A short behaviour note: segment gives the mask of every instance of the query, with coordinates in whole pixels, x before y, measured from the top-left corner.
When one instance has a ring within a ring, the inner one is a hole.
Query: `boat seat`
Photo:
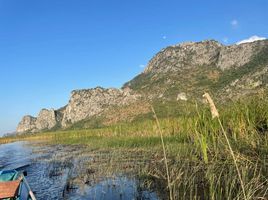
[[[16,180],[14,181],[0,182],[0,199],[2,199],[16,197],[18,193],[21,180]]]

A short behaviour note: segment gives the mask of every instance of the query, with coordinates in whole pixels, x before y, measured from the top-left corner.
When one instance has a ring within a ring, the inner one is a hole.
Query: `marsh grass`
[[[158,130],[160,134],[161,141],[163,153],[164,160],[167,180],[168,188],[169,192],[169,196],[170,200],[173,200],[173,196],[171,184],[170,177],[169,168],[167,159],[165,143],[163,138],[163,134],[160,124],[159,120],[157,116],[153,107],[152,106],[152,111],[154,115],[158,129]]]
[[[223,134],[226,140],[229,150],[234,162],[234,164],[236,168],[239,179],[243,193],[244,198],[245,200],[248,199],[246,195],[245,190],[244,183],[241,176],[240,170],[237,164],[237,160],[233,150],[229,141],[228,137],[224,128],[223,127],[221,120],[219,118],[219,114],[217,109],[214,103],[214,102],[208,93],[205,93],[203,96],[208,102],[210,106],[211,116],[212,114],[212,119],[216,118],[221,128]],[[208,162],[207,155],[208,154],[205,154],[205,162]],[[201,143],[204,143],[202,139]],[[206,148],[206,144],[205,142],[205,147],[203,148]],[[202,147],[204,146],[203,144]],[[204,152],[206,153],[206,151]]]
[[[55,144],[82,145],[86,145],[96,152],[106,150],[110,152],[115,151],[124,153],[132,149],[142,149],[144,152],[149,151],[151,156],[144,154],[143,162],[136,162],[136,166],[131,168],[139,169],[138,173],[145,183],[152,185],[163,194],[169,194],[169,189],[172,193],[172,199],[215,199],[219,200],[238,199],[268,199],[268,192],[268,98],[265,96],[254,96],[246,99],[226,104],[218,107],[220,124],[217,120],[211,118],[210,110],[209,106],[200,103],[189,107],[187,114],[176,117],[159,118],[159,124],[161,128],[166,152],[166,161],[168,165],[170,180],[167,182],[165,158],[163,160],[163,152],[161,138],[158,128],[153,117],[128,123],[117,124],[112,126],[94,129],[60,131],[1,138],[0,143],[10,142],[20,140],[25,140],[44,141]],[[236,164],[235,164],[229,148],[224,133],[228,138],[229,143],[235,156]],[[114,155],[114,159],[109,159],[111,164],[118,162],[120,158]],[[156,115],[158,111],[164,113],[164,110],[156,109]],[[244,186],[244,192],[241,186],[241,179]],[[237,168],[239,169],[241,178],[237,172]],[[111,168],[115,170],[116,166]]]

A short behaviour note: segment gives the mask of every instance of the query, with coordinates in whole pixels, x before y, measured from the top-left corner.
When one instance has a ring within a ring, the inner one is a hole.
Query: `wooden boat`
[[[0,171],[0,199],[9,200],[36,200],[36,199],[33,193],[30,188],[28,183],[25,177],[26,173],[15,171],[17,170],[6,170],[4,171]]]

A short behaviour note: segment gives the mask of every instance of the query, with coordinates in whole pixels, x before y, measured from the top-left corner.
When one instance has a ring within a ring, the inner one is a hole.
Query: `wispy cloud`
[[[252,42],[260,40],[265,40],[266,38],[265,37],[261,37],[254,35],[255,36],[251,36],[250,38],[242,40],[236,43],[237,45],[240,44]]]
[[[162,39],[165,39],[163,40],[167,39],[167,36],[163,35],[165,36],[162,36]]]
[[[238,24],[238,20],[234,19],[230,22],[230,23],[233,28],[236,28],[237,27],[239,23]]]

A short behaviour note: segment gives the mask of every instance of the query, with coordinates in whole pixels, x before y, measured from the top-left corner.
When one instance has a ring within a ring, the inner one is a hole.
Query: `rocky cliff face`
[[[38,116],[35,125],[36,123],[36,128],[39,130],[50,129],[56,126],[57,122],[56,117],[56,112],[52,109],[53,110],[42,109],[39,114]]]
[[[206,40],[208,41],[196,42],[190,42],[184,43],[177,45],[168,47],[160,51],[156,56],[151,59],[143,73],[145,74],[152,73],[164,73],[168,72],[181,70],[186,68],[213,65],[222,70],[227,70],[234,67],[239,67],[244,65],[250,61],[254,55],[258,54],[262,49],[268,45],[268,40],[257,41],[250,43],[246,43],[238,45],[225,46],[218,42],[214,40]]]
[[[218,67],[222,70],[227,70],[231,68],[238,68],[246,64],[252,60],[254,56],[261,52],[262,49],[263,51],[263,48],[267,48],[268,42],[267,40],[263,40],[259,41],[256,41],[256,42],[240,44],[241,45],[224,46],[220,49],[217,60],[216,65]]]
[[[213,40],[198,42],[190,42],[168,47],[162,50],[151,59],[143,73],[142,73],[124,85],[122,89],[106,89],[99,87],[93,89],[79,90],[72,91],[69,103],[66,106],[58,110],[41,110],[37,117],[25,116],[19,124],[17,128],[17,133],[32,132],[36,132],[54,128],[60,126],[64,128],[74,123],[101,115],[115,116],[108,112],[112,112],[114,106],[119,112],[123,111],[117,108],[132,105],[124,108],[128,112],[133,105],[141,105],[141,102],[160,100],[177,101],[188,101],[195,100],[202,95],[204,91],[210,91],[221,100],[238,97],[253,93],[263,89],[268,88],[268,40],[257,41],[238,45],[225,46]],[[141,106],[140,106],[135,110],[149,111]]]
[[[178,45],[168,47],[159,52],[155,57],[151,59],[148,65],[144,71],[144,74],[153,73],[164,73],[177,71],[181,69],[194,66],[209,65],[216,61],[217,61],[219,53],[223,45],[213,40],[209,41],[199,42],[196,43],[192,42],[183,43]]]
[[[71,98],[65,110],[62,122],[62,126],[65,127],[69,124],[94,116],[103,112],[112,106],[120,106],[127,105],[133,102],[138,99],[139,95],[133,93],[127,88],[123,90],[119,89],[109,88],[111,89],[106,89],[98,87],[94,89],[82,90],[76,90],[71,93]]]
[[[177,99],[179,94],[184,93],[187,99],[195,99],[199,96],[200,97],[204,91],[210,91],[219,96],[223,95],[224,88],[231,88],[227,86],[235,80],[246,80],[263,68],[268,64],[268,40],[257,41],[250,43],[246,43],[238,45],[225,46],[213,40],[194,43],[190,42],[168,47],[159,52],[157,55],[150,60],[144,72],[139,75],[129,82],[125,84],[125,87],[129,87],[134,90],[140,92],[145,95],[151,100],[156,99],[154,98],[172,100]],[[246,84],[246,81],[240,81],[239,83]],[[243,91],[238,92],[243,94]],[[234,96],[235,94],[230,95]]]
[[[57,120],[57,116],[56,114],[57,112],[52,109],[50,110],[46,109],[42,109],[39,113],[37,117],[28,116],[24,116],[22,120],[17,127],[16,133],[22,133],[29,132],[31,133],[40,131],[44,130],[48,130],[51,129],[56,126],[58,122]]]
[[[35,122],[36,124],[36,118],[28,115],[26,117],[25,115],[19,123],[17,127],[16,133],[17,132],[19,134],[27,132],[34,132],[36,131],[36,127]]]
[[[48,130],[53,128],[57,126],[67,127],[72,124],[81,120],[100,114],[113,106],[122,106],[130,104],[134,102],[140,98],[140,95],[133,93],[129,88],[121,89],[116,89],[112,88],[106,89],[99,87],[93,89],[75,90],[71,93],[71,97],[69,102],[66,107],[64,107],[58,110],[53,110],[42,109],[36,118],[31,116],[25,116],[19,124],[17,128],[17,133],[34,132],[38,132],[44,130]]]

